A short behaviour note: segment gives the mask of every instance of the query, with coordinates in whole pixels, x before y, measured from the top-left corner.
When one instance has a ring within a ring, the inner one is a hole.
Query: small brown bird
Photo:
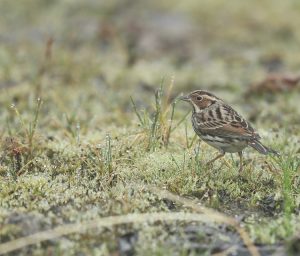
[[[262,154],[266,154],[271,153],[279,155],[277,152],[265,146],[259,141],[261,137],[259,135],[245,119],[235,111],[232,107],[228,105],[222,100],[211,93],[201,90],[196,90],[185,96],[180,97],[180,99],[188,102],[193,106],[192,123],[195,132],[201,139],[221,152],[219,155],[206,164],[210,164],[219,158],[224,156],[226,152],[233,153],[238,153],[240,158],[240,166],[239,171],[242,171],[243,165],[242,150],[248,146],[252,147]]]

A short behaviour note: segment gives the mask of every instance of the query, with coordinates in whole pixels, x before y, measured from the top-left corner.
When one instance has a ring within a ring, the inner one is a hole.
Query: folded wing
[[[194,119],[194,125],[196,125],[198,129],[200,129],[202,134],[206,133],[212,135],[249,140],[255,139],[259,141],[260,137],[248,122],[233,109],[227,105],[221,105],[216,108],[209,110],[206,112],[195,115]]]

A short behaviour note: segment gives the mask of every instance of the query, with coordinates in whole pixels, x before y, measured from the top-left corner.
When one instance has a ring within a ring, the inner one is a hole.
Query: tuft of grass
[[[104,163],[104,167],[106,171],[110,174],[111,174],[112,170],[112,151],[111,142],[111,138],[109,134],[107,134],[105,138],[105,146],[102,150],[102,152]]]
[[[25,133],[26,139],[26,143],[28,147],[29,151],[29,159],[31,160],[33,156],[34,146],[34,135],[35,137],[36,129],[38,124],[38,120],[42,104],[42,100],[39,98],[38,97],[35,111],[34,109],[33,119],[26,124],[21,115],[18,109],[14,104],[11,106],[19,120],[21,127]]]
[[[4,160],[7,156],[10,160],[11,166],[10,170],[10,174],[15,178],[23,173],[24,168],[31,164],[35,157],[35,153],[38,149],[36,139],[36,132],[39,120],[39,117],[42,105],[42,100],[38,97],[34,111],[33,116],[31,120],[24,120],[18,108],[13,104],[11,106],[19,122],[20,126],[20,130],[15,135],[10,126],[8,119],[7,120],[7,125],[8,133],[10,136],[5,138],[2,146],[4,150],[1,158]]]
[[[131,96],[131,102],[135,113],[139,121],[139,125],[143,128],[143,132],[147,138],[148,142],[146,146],[146,151],[154,151],[158,148],[163,146],[167,149],[169,144],[171,133],[185,120],[186,116],[176,124],[173,127],[174,114],[177,101],[176,99],[170,102],[170,96],[172,91],[174,80],[172,80],[165,95],[163,88],[164,79],[161,81],[161,85],[155,92],[154,96],[155,100],[154,107],[154,112],[152,113],[144,111],[139,111],[134,101]]]
[[[277,160],[277,162],[281,169],[283,173],[282,184],[282,191],[283,195],[284,205],[285,226],[288,232],[288,235],[291,236],[293,232],[292,231],[292,226],[291,217],[297,207],[295,203],[295,189],[299,189],[294,187],[293,181],[295,178],[299,169],[300,165],[300,160],[290,155],[286,157],[282,157]]]

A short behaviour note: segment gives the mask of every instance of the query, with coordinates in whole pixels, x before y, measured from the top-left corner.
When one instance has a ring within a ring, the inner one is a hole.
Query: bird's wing
[[[194,122],[196,122],[197,128],[201,130],[201,133],[205,133],[218,136],[227,137],[239,138],[246,139],[259,139],[260,137],[248,122],[233,109],[229,105],[220,105],[213,109],[211,109],[204,113],[195,114],[195,118]]]

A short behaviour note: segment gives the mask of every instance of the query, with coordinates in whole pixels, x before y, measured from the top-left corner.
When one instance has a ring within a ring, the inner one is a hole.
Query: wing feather
[[[237,138],[246,139],[259,139],[260,137],[246,120],[233,109],[228,105],[223,104],[217,107],[214,112],[210,111],[211,112],[201,113],[195,114],[193,122],[197,129],[199,129],[202,134],[207,134],[225,137]],[[221,118],[219,117],[221,113]]]

